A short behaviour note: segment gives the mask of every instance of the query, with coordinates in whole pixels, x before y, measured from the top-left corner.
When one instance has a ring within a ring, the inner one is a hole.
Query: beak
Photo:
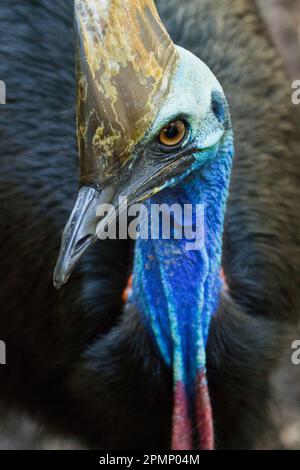
[[[161,167],[159,171],[155,171],[152,165],[147,164],[145,168],[143,160],[137,166],[133,168],[133,171],[125,171],[119,179],[118,183],[108,185],[102,189],[89,186],[82,186],[80,190],[74,207],[63,233],[60,251],[54,274],[54,284],[57,289],[61,288],[69,280],[70,276],[76,267],[80,259],[90,246],[94,244],[106,231],[132,204],[140,203],[157,193],[163,188],[164,182],[164,174]]]
[[[114,197],[114,190],[112,185],[101,191],[92,187],[83,186],[80,190],[73,210],[65,228],[62,237],[61,247],[54,273],[54,286],[58,289],[67,282],[82,256],[87,250],[97,239],[96,231],[97,225],[100,219],[97,215],[97,210],[100,204],[111,204]]]
[[[100,204],[112,204],[115,210],[120,212],[123,208],[118,208],[119,195],[133,198],[137,198],[136,190],[142,186],[142,194],[151,195],[147,187],[148,170],[139,168],[135,173],[126,174],[124,168],[130,161],[134,148],[151,126],[160,104],[164,102],[169,91],[169,85],[177,67],[179,56],[176,48],[160,19],[153,0],[75,0],[75,29],[77,60],[77,133],[80,162],[80,181],[81,187],[74,209],[63,233],[60,253],[54,273],[54,286],[59,288],[66,283],[82,255],[96,240],[99,235],[114,219],[113,212],[102,217],[97,217],[97,209]],[[116,190],[107,184],[112,181],[117,181]],[[146,181],[141,181],[143,174]]]

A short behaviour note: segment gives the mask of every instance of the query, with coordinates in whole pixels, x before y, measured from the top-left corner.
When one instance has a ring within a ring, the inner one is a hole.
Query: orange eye
[[[174,147],[178,145],[182,142],[185,137],[186,133],[186,126],[184,122],[180,120],[178,120],[170,123],[165,127],[162,129],[159,135],[159,143],[167,147]]]

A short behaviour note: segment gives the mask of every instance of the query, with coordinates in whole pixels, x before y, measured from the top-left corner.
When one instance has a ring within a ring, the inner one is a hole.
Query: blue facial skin
[[[191,241],[184,238],[180,240],[173,239],[169,240],[138,240],[136,243],[133,276],[133,289],[129,301],[134,303],[143,316],[148,329],[152,334],[161,354],[167,365],[173,368],[175,383],[182,382],[186,385],[187,392],[192,399],[196,375],[199,371],[205,370],[206,358],[205,348],[208,336],[211,317],[217,310],[222,284],[220,275],[221,267],[222,239],[225,209],[232,163],[233,149],[232,133],[228,130],[217,145],[203,152],[194,155],[195,163],[189,175],[177,186],[168,187],[145,202],[150,212],[151,204],[192,204],[195,216],[195,204],[203,204],[205,209],[204,226],[204,246],[199,250],[187,250],[187,245]]]
[[[173,370],[174,390],[178,390],[177,385],[183,384],[191,418],[198,394],[199,377],[205,377],[206,367],[206,347],[211,319],[218,307],[222,288],[221,269],[222,242],[224,219],[234,151],[233,144],[233,137],[227,104],[222,88],[214,76],[204,63],[185,50],[178,48],[180,59],[178,69],[171,83],[169,94],[145,140],[144,145],[151,145],[162,128],[169,122],[179,117],[185,120],[189,129],[187,141],[183,143],[183,147],[192,149],[189,153],[189,165],[183,165],[181,173],[168,177],[163,186],[155,189],[153,197],[145,201],[149,214],[152,204],[184,205],[189,203],[193,208],[193,221],[196,220],[196,204],[204,205],[204,243],[200,250],[187,250],[191,241],[186,239],[162,239],[140,239],[136,241],[133,271],[133,288],[127,302],[135,304],[164,361]],[[182,162],[186,158],[183,153]]]

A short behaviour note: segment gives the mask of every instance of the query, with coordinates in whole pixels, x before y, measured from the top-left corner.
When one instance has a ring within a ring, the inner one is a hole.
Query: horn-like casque
[[[159,17],[153,0],[75,0],[75,9],[78,47],[77,52],[78,88],[77,119],[77,129],[80,160],[81,184],[91,184],[99,186],[115,175],[118,168],[128,161],[133,149],[150,127],[169,88],[170,79],[174,72],[178,58],[177,51]]]

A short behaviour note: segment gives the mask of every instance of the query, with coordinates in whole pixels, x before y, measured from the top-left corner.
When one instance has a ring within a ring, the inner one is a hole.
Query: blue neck
[[[129,300],[134,303],[143,315],[148,328],[152,333],[159,349],[166,363],[173,368],[175,383],[180,382],[185,384],[189,393],[193,394],[193,384],[198,371],[205,369],[206,357],[205,349],[209,331],[210,320],[217,308],[222,284],[220,276],[221,266],[222,240],[225,206],[227,200],[233,150],[231,133],[223,141],[222,146],[209,150],[204,154],[195,155],[195,168],[178,186],[165,189],[146,203],[150,210],[151,204],[191,204],[193,208],[193,221],[196,221],[196,204],[204,204],[204,246],[199,250],[188,250],[191,241],[184,238],[180,240],[173,239],[169,240],[140,240],[136,242],[133,278],[133,290]]]

